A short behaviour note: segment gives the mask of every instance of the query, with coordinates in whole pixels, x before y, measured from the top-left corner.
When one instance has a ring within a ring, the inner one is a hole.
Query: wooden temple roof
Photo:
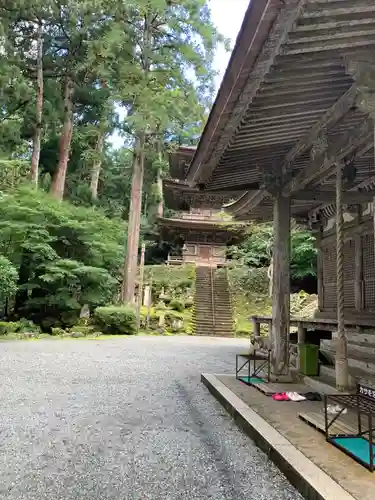
[[[177,180],[165,179],[163,182],[163,188],[164,200],[167,207],[173,210],[188,210],[191,208],[203,208],[221,209],[226,204],[237,199],[245,193],[242,191],[220,191],[210,192],[202,191],[196,187],[191,187],[185,182]]]
[[[278,182],[282,184],[284,194],[292,197],[292,215],[297,217],[334,201],[335,159],[355,166],[356,174],[350,185],[351,193],[347,196],[348,203],[372,198],[367,192],[373,188],[369,179],[375,176],[374,159],[374,123],[368,111],[369,99],[374,98],[375,86],[375,0],[257,0],[250,3],[229,64],[213,108],[186,175],[189,185],[203,187],[207,191],[248,191],[227,208],[238,217],[266,220],[272,217],[272,203],[269,186]],[[318,199],[313,196],[317,189],[323,193]]]

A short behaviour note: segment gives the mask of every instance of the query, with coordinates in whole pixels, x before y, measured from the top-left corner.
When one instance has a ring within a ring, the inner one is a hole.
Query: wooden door
[[[199,258],[202,260],[209,260],[211,256],[211,247],[207,246],[199,246]]]

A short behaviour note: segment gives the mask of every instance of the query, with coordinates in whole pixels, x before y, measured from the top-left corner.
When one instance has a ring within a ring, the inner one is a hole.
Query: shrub
[[[255,268],[237,267],[228,271],[228,277],[232,290],[236,290],[238,294],[239,292],[246,296],[251,297],[255,294],[262,295],[268,295],[269,288],[268,269],[266,268]]]
[[[12,264],[4,255],[0,255],[0,303],[13,296],[17,289],[17,285],[18,275],[16,268]]]
[[[17,332],[19,325],[17,322],[6,322],[2,321],[4,322],[0,322],[0,336],[8,335],[8,334]]]
[[[170,302],[169,306],[170,308],[179,312],[183,312],[185,309],[185,305],[183,301],[178,299],[172,299]]]
[[[23,318],[22,318],[18,321],[18,325],[17,332],[24,333],[34,333],[39,334],[41,330],[39,326],[34,323],[33,321]]]
[[[66,336],[67,334],[67,333],[64,329],[57,327],[53,328],[51,328],[51,332],[52,336]]]
[[[81,334],[84,336],[88,336],[92,334],[95,330],[95,327],[91,326],[87,326],[79,325],[79,324],[70,328],[69,331],[73,337],[75,333],[76,334]]]
[[[136,314],[134,308],[128,305],[126,306],[116,306],[98,307],[94,313],[94,319],[95,325],[99,327],[102,332],[106,334],[114,334],[131,335],[136,333]]]

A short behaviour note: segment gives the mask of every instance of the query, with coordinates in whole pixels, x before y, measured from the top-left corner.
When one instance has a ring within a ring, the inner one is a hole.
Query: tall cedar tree
[[[182,0],[178,2],[165,2],[165,0],[139,0],[128,6],[128,16],[117,25],[118,32],[123,32],[125,38],[132,40],[132,59],[119,67],[120,97],[127,109],[126,128],[134,137],[133,172],[128,227],[129,232],[124,269],[121,297],[123,302],[132,302],[134,298],[140,230],[145,156],[149,147],[153,147],[155,136],[162,131],[170,135],[178,135],[177,131],[184,127],[188,120],[191,123],[202,120],[205,110],[210,103],[213,95],[213,81],[212,60],[216,45],[222,40],[212,23],[210,10],[205,0]]]
[[[13,77],[17,70],[19,74],[18,84],[28,89],[27,95],[24,94],[17,104],[17,100],[9,109],[10,116],[6,116],[7,120],[14,119],[15,112],[22,108],[25,116],[29,114],[31,119],[32,152],[30,174],[32,183],[38,186],[39,168],[39,163],[42,133],[43,94],[44,81],[43,74],[43,32],[44,24],[51,21],[50,15],[51,13],[49,0],[44,1],[38,0],[31,2],[20,0],[10,3],[5,0],[1,0],[0,5],[0,15],[3,37],[3,45],[2,58],[12,69]],[[4,86],[1,85],[3,97],[4,95]],[[10,86],[14,86],[14,79],[12,79]],[[4,109],[8,109],[5,103]]]
[[[61,81],[63,98],[62,129],[59,144],[58,164],[52,179],[51,194],[59,201],[63,200],[68,165],[71,149],[74,119],[74,107],[76,94],[86,87],[100,87],[101,71],[100,63],[101,41],[112,27],[114,21],[109,5],[106,0],[60,0],[55,2],[54,11],[55,24],[48,33],[50,37],[50,61]]]

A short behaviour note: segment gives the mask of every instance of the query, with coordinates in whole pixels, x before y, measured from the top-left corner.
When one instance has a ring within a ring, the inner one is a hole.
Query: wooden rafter
[[[205,174],[201,181],[209,177],[228,145],[235,131],[241,123],[243,117],[273,64],[275,59],[279,53],[283,43],[285,42],[289,32],[300,15],[305,0],[284,0],[284,8],[282,8],[273,24],[266,42],[263,46],[260,54],[249,77],[240,97],[237,102],[232,113],[232,119],[228,121],[220,137],[218,144],[216,144],[215,152],[205,166]],[[197,178],[197,174],[200,163],[196,157],[197,161],[193,161],[187,177],[189,184],[194,184]],[[206,153],[198,151],[197,154],[203,159]]]
[[[283,190],[284,195],[289,196],[293,193],[297,192],[313,181],[317,175],[321,175],[330,170],[335,162],[342,159],[353,150],[373,139],[374,130],[372,121],[370,119],[366,118],[360,127],[342,134],[336,142],[329,147],[321,162],[311,162],[310,165],[288,183]]]

